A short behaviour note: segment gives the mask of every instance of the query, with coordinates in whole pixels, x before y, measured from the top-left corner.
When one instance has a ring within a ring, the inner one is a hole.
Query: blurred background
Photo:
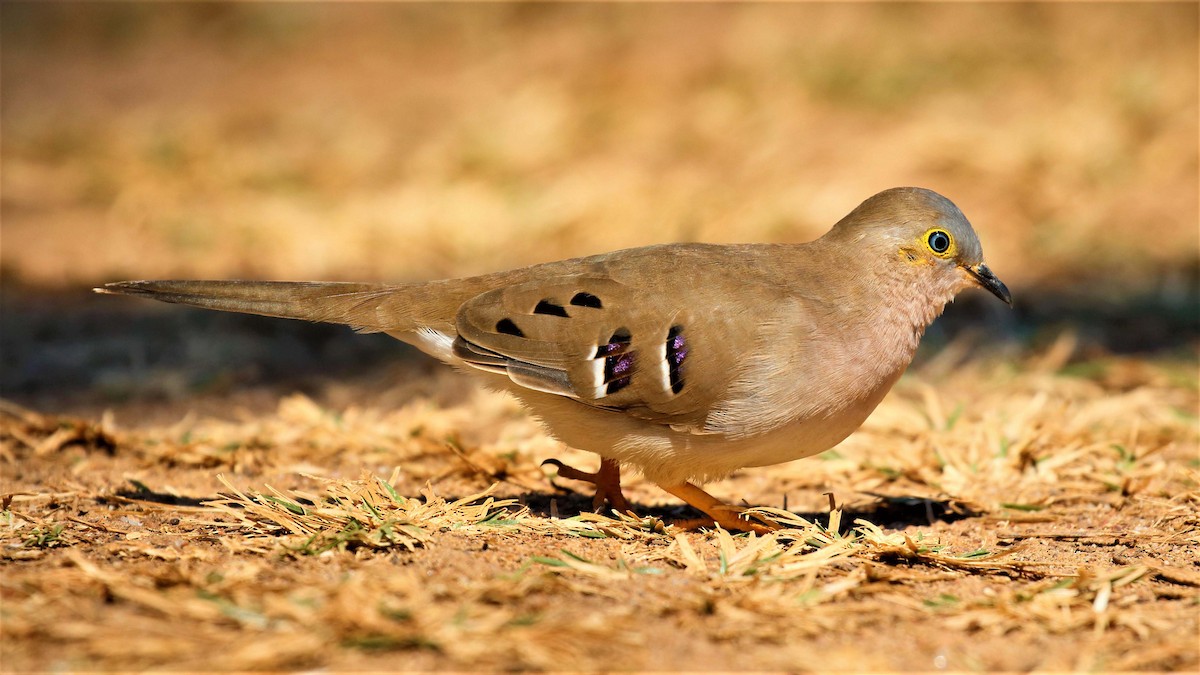
[[[978,230],[991,268],[1012,287],[1018,306],[1012,313],[986,295],[966,293],[931,331],[927,349],[938,349],[966,329],[984,334],[976,342],[1036,349],[1069,334],[1064,366],[1113,352],[1184,360],[1193,380],[1200,335],[1198,9],[1196,4],[790,4],[786,5],[23,3],[0,4],[0,235],[0,388],[5,396],[56,410],[131,397],[178,396],[306,375],[372,373],[404,350],[387,337],[356,337],[344,329],[198,312],[89,294],[93,284],[131,278],[244,278],[394,281],[464,275],[664,241],[807,241],[878,190],[900,185],[931,187],[956,201]]]

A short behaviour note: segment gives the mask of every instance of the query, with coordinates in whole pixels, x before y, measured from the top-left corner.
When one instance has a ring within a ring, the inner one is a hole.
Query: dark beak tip
[[[991,292],[1011,308],[1013,307],[1013,301],[1011,293],[1005,284],[995,277],[992,277],[992,283],[984,287]]]
[[[1005,284],[996,277],[986,265],[981,264],[976,267],[971,268],[967,268],[969,272],[975,279],[982,288],[988,291],[1007,304],[1010,308],[1014,307],[1011,293]]]

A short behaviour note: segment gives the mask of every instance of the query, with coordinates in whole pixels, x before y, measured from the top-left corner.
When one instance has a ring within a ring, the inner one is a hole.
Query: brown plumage
[[[619,465],[630,465],[726,527],[759,530],[689,482],[717,479],[741,467],[769,465],[815,454],[837,444],[862,423],[910,363],[923,331],[960,289],[977,284],[1010,303],[1008,291],[983,263],[981,247],[969,223],[949,200],[923,188],[896,188],[869,198],[820,239],[804,244],[673,244],[632,249],[462,279],[399,284],[215,281],[134,281],[109,284],[98,290],[222,310],[349,325],[359,331],[387,333],[516,395],[566,444],[601,455],[601,470],[592,475],[559,465],[561,475],[597,483],[597,505],[606,500],[623,511],[628,506],[619,490]]]

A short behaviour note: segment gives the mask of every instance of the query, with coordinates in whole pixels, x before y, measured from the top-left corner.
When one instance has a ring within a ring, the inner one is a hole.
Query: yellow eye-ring
[[[950,234],[944,230],[940,229],[932,229],[925,234],[925,242],[927,246],[934,255],[941,257],[948,257],[953,254],[953,240]]]

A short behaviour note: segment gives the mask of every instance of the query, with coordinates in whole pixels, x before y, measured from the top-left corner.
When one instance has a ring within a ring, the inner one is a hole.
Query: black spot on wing
[[[620,378],[609,383],[606,388],[606,395],[610,395],[623,389],[631,383],[631,377],[623,377],[625,378]]]
[[[669,384],[673,393],[677,394],[681,392],[684,386],[684,381],[682,371],[683,364],[688,354],[688,349],[681,325],[673,325],[669,330],[666,341],[665,356],[667,363]]]
[[[511,319],[505,318],[497,322],[496,327],[496,332],[524,338],[524,333],[520,329]]]
[[[579,292],[574,295],[570,301],[570,305],[601,309],[602,303],[598,297],[590,293],[584,292]]]
[[[599,358],[622,353],[627,351],[632,339],[631,333],[625,328],[618,328],[612,335],[606,343],[599,345],[593,358]]]
[[[613,332],[609,339],[604,343],[597,346],[593,359],[603,359],[603,379],[606,395],[613,394],[630,385],[636,361],[636,352],[629,349],[632,342],[632,333],[626,328],[622,327]]]
[[[605,357],[605,367],[604,372],[606,385],[606,394],[612,394],[626,387],[631,384],[635,361],[635,352],[625,352]]]
[[[542,314],[569,318],[569,315],[564,307],[556,303],[549,299],[542,299],[536,306],[533,311],[534,314]]]

